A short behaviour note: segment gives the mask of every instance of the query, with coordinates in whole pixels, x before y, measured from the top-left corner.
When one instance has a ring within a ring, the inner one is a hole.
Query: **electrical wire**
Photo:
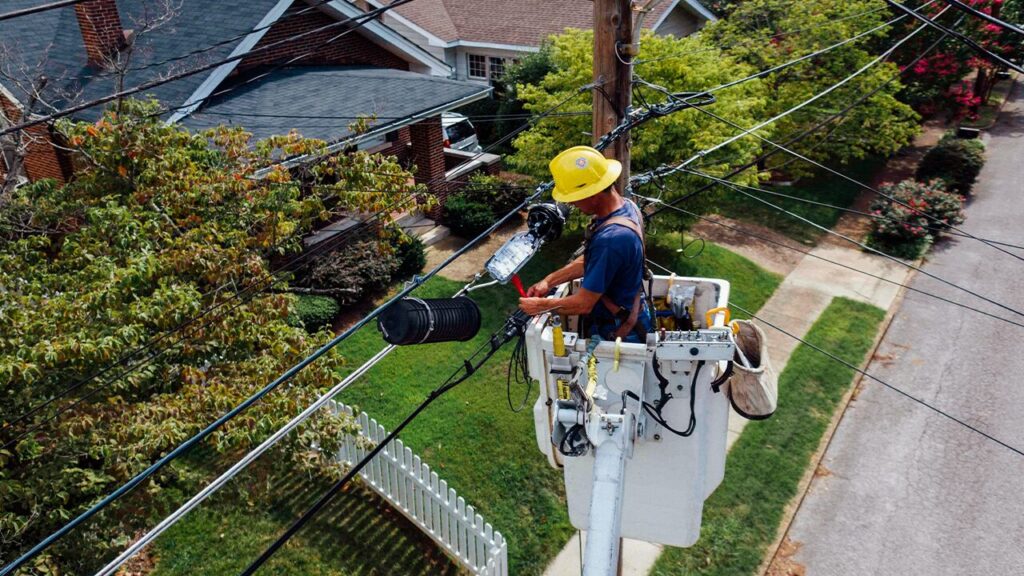
[[[149,531],[130,544],[125,550],[96,573],[96,576],[111,576],[121,566],[210,496],[220,489],[294,429],[311,417],[357,380],[382,361],[396,349],[397,345],[387,345],[356,369],[265,440],[260,445],[253,449],[172,513],[167,516]],[[475,290],[474,285],[481,275],[477,277],[455,294],[453,298]]]
[[[634,194],[634,196],[655,205],[660,205],[683,214],[717,225],[752,238],[846,269],[923,295],[994,319],[1017,327],[1024,328],[1024,324],[971,306],[885,277],[825,257],[808,250],[780,242],[768,236],[762,235],[685,209],[680,207],[665,203],[657,199]]]
[[[38,5],[23,9],[7,12],[0,15],[0,21],[8,20],[55,9],[72,6],[85,2],[86,0],[63,0],[61,1]]]
[[[702,172],[688,169],[687,172],[713,181],[780,212],[809,225],[828,234],[839,238],[864,250],[883,257],[911,270],[916,271],[955,289],[959,290],[1024,318],[1023,312],[950,281],[891,255],[885,253],[864,243],[812,221],[802,216],[757,196],[749,193],[735,186],[729,181],[720,179]]]
[[[844,118],[852,110],[894,82],[900,76],[892,76],[878,86],[867,92],[862,94],[842,109],[819,122],[797,133],[790,135],[783,145],[787,146],[800,141],[836,120]],[[731,170],[722,178],[730,178],[758,165],[779,153],[781,149],[775,148],[742,165]],[[710,183],[674,200],[648,215],[652,217],[671,206],[675,206],[692,198],[714,187],[715,183]],[[940,45],[948,37],[944,34],[919,54],[901,71],[901,75],[910,69]],[[647,172],[634,175],[631,179],[631,185],[642,185],[662,179],[655,169]]]
[[[834,353],[824,349],[783,329],[777,325],[759,316],[734,302],[730,302],[730,306],[735,308],[752,318],[770,327],[825,356],[862,375],[872,380],[943,417],[948,419],[961,426],[1023,457],[1024,451],[1003,441],[975,426],[929,403],[878,377],[873,375],[841,358]],[[672,272],[658,263],[648,260],[648,262],[666,271]]]
[[[778,144],[769,139],[744,128],[737,124],[697,105],[693,107],[700,112],[741,131],[741,136],[750,135],[796,158],[811,164],[862,188],[911,211],[911,213],[919,215],[941,226],[945,226],[967,237],[981,242],[1020,261],[1024,261],[1024,257],[1004,249],[997,245],[988,242],[969,233],[954,225],[945,223],[936,216],[915,208],[908,203],[890,194],[885,193],[878,189],[853,178],[789,148],[783,145]]]
[[[972,39],[960,33],[939,24],[915,11],[893,0],[883,0],[888,4],[893,7],[937,30],[950,35],[957,39],[979,54],[985,59],[997,63],[1020,73],[1024,73],[1024,68],[998,55],[982,46]],[[953,7],[949,2],[947,8]]]
[[[900,47],[919,33],[926,29],[927,25],[921,25],[904,37],[896,42],[881,54],[851,74],[796,105],[772,117],[759,123],[745,132],[729,138],[709,148],[702,150],[680,163],[670,168],[656,171],[660,177],[664,177],[681,171],[691,164],[743,138],[752,133],[778,121],[800,110],[837,90],[886,59]],[[939,18],[949,8],[947,7],[935,17]]]
[[[946,3],[961,11],[985,20],[1002,28],[1013,32],[1020,35],[1024,35],[1024,30],[1016,25],[1007,22],[973,7],[965,3],[958,0],[942,0]]]
[[[832,27],[839,23],[882,11],[886,7],[877,7],[839,18],[832,19],[821,24],[787,31],[773,33],[769,35],[760,35],[749,37],[739,41],[719,46],[714,46],[675,53],[653,58],[643,59],[635,59],[631,62],[636,65],[680,58],[689,55],[711,51],[722,51],[739,46],[764,42],[819,29]],[[795,4],[807,0],[798,0]]]
[[[177,73],[157,78],[123,90],[25,121],[0,130],[0,136],[20,131],[30,127],[68,116],[77,112],[149,90],[158,86],[217,68],[224,65],[267,52],[287,43],[328,30],[344,26],[354,22],[353,26],[322,44],[316,46],[308,53],[301,57],[306,57],[314,51],[346,34],[350,33],[388,11],[414,0],[395,0],[387,5],[364,13],[358,16],[344,19],[281,39],[258,48]],[[193,102],[164,109],[160,114],[173,110],[181,110],[198,105],[216,96],[222,95],[225,91],[219,91]]]
[[[506,373],[506,397],[509,409],[514,413],[520,413],[525,407],[528,402],[532,392],[533,380],[529,374],[528,358],[525,331],[519,337],[513,350]],[[513,405],[512,394],[512,382],[522,385],[524,389],[524,394],[518,406]]]
[[[242,576],[249,576],[253,574],[289,540],[321,511],[368,463],[395,440],[400,433],[437,399],[461,383],[467,380],[507,342],[512,338],[521,334],[530,318],[519,310],[508,319],[503,327],[497,331],[440,386],[432,391],[423,402],[419,405],[394,429],[347,472],[345,476],[334,484],[255,560],[242,572]],[[484,352],[484,356],[474,363],[473,359]]]
[[[157,344],[174,335],[183,332],[195,323],[234,300],[238,302],[204,322],[188,334],[142,358],[124,371],[105,380],[96,388],[67,406],[62,407],[46,418],[6,441],[0,449],[8,449],[34,432],[108,388],[118,381],[183,343],[190,337],[204,328],[221,319],[259,295],[269,291],[282,274],[293,270],[305,261],[335,249],[338,244],[372,228],[387,211],[380,211],[349,229],[317,244],[264,275],[239,291],[218,302],[217,301],[195,315],[183,321],[170,330],[159,334],[145,343],[123,354],[115,361],[79,379],[46,400],[29,409],[14,419],[4,423],[3,429],[11,429],[19,423],[35,415],[55,402],[68,396],[91,382],[132,361],[136,356],[154,348]],[[216,294],[234,283],[228,282],[207,294]]]

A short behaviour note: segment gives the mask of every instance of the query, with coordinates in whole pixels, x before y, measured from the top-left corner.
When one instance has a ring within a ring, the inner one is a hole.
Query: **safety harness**
[[[609,218],[597,226],[592,222],[588,227],[585,234],[584,263],[589,260],[590,242],[600,230],[612,225],[620,225],[632,231],[640,239],[642,251],[643,278],[648,280],[653,278],[647,265],[645,239],[642,214],[636,204],[628,199],[624,201],[632,206],[641,222],[637,222],[626,216],[616,216]],[[630,332],[635,331],[643,343],[646,337],[646,332],[642,325],[637,323],[644,295],[642,284],[635,296],[632,306],[628,309],[617,304],[607,295],[601,296],[601,302],[613,315],[621,323],[614,333],[616,337],[626,337]]]

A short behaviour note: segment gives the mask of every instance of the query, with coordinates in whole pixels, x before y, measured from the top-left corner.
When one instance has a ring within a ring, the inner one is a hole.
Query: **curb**
[[[789,533],[793,520],[800,509],[808,493],[813,480],[833,439],[834,435],[846,412],[860,388],[865,377],[863,373],[857,372],[832,418],[798,485],[797,493],[786,507],[775,538],[768,548],[756,574],[766,576],[779,557],[780,551]],[[907,291],[905,285],[899,291],[888,309],[873,343],[859,367],[863,371],[867,371],[891,325]],[[917,274],[917,270],[910,270],[902,284],[907,285]],[[915,265],[919,266],[924,261],[920,258]]]

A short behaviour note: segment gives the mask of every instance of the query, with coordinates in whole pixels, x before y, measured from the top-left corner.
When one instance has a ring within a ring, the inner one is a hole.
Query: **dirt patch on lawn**
[[[525,221],[520,218],[506,224],[494,232],[485,240],[475,246],[462,256],[451,263],[447,267],[440,271],[439,275],[452,280],[461,281],[467,281],[473,278],[476,273],[482,271],[485,263],[511,236],[518,232],[525,230]],[[451,235],[426,248],[426,255],[427,260],[424,270],[431,270],[468,243],[469,240]]]

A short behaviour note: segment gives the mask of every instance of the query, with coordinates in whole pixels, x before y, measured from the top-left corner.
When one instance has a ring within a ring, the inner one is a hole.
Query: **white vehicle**
[[[442,126],[444,138],[444,147],[451,148],[465,152],[478,153],[483,151],[479,143],[474,126],[467,117],[461,114],[450,112],[446,112],[442,114]]]

